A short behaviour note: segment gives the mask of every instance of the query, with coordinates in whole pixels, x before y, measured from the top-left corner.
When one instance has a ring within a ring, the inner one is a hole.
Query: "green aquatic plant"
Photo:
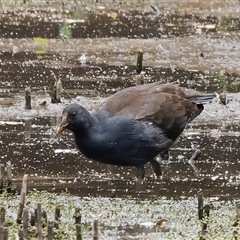
[[[219,92],[227,91],[232,92],[237,92],[239,90],[239,86],[238,84],[234,84],[233,79],[232,81],[231,76],[224,71],[217,71],[210,74],[210,80],[214,82],[214,85],[217,85],[219,90]]]
[[[224,71],[217,71],[212,73],[210,74],[212,75],[210,75],[213,80],[214,81],[216,82],[217,80],[219,88],[220,89],[223,91],[226,91],[227,89],[228,84],[229,84],[227,76],[226,76]]]
[[[75,19],[82,20],[87,19],[88,15],[88,11],[84,9],[78,9],[74,12],[73,13],[73,19]]]
[[[68,39],[72,38],[72,31],[70,26],[71,25],[65,22],[64,22],[60,25],[59,30],[59,37],[61,38]]]
[[[99,227],[100,239],[128,239],[134,236],[134,239],[147,239],[151,240],[158,239],[199,239],[199,235],[207,239],[233,239],[232,236],[239,237],[238,228],[234,226],[236,212],[234,202],[228,201],[220,201],[213,199],[205,199],[206,202],[211,202],[212,206],[210,212],[210,216],[201,220],[198,220],[197,198],[190,198],[183,200],[179,200],[167,199],[159,197],[152,200],[145,200],[121,198],[115,198],[115,199],[99,197],[79,197],[66,194],[59,194],[37,191],[35,190],[30,192],[26,197],[26,204],[25,208],[29,210],[29,213],[34,212],[37,202],[42,202],[42,210],[46,211],[48,220],[53,221],[56,206],[60,207],[60,214],[59,229],[54,228],[54,239],[75,239],[76,231],[74,216],[76,208],[80,209],[82,218],[82,227],[81,225],[83,239],[92,239],[92,223],[96,216],[99,220]],[[0,194],[0,208],[4,207],[6,211],[6,222],[8,227],[9,239],[14,239],[14,233],[18,233],[21,229],[22,225],[16,223],[17,208],[19,201],[19,196],[7,194]],[[29,239],[36,239],[36,226],[29,226]],[[201,230],[203,224],[207,224],[207,228],[203,235]],[[43,235],[46,236],[47,232],[47,227],[43,227]],[[136,229],[133,233],[128,233],[129,228]],[[161,220],[167,220],[162,223],[158,225]]]
[[[226,32],[224,31],[232,31],[239,30],[239,19],[237,18],[235,18],[227,16],[223,16],[219,18],[218,26],[218,30]]]

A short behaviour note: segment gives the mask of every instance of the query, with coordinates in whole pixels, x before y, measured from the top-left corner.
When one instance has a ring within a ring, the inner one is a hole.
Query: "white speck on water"
[[[25,124],[23,122],[11,121],[0,121],[0,125],[18,125],[23,124],[21,125]]]
[[[54,153],[58,153],[56,154],[61,153],[71,153],[71,149],[56,149],[55,148]]]
[[[213,176],[210,178],[214,181],[220,177],[218,176]]]
[[[178,155],[177,159],[178,157],[178,160],[180,160],[184,159],[184,156],[182,155]]]
[[[79,62],[83,65],[87,63],[86,62],[87,58],[85,53],[81,53],[83,54],[78,58]]]

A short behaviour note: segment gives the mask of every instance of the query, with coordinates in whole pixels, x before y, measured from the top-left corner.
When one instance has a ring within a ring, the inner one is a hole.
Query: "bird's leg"
[[[154,159],[153,158],[150,162],[151,165],[155,174],[156,174],[156,177],[159,178],[161,177],[162,173],[160,165],[158,161]]]
[[[137,178],[142,181],[143,180],[145,175],[145,171],[144,166],[138,166],[137,169]]]
[[[170,156],[169,150],[167,150],[165,151],[160,153],[159,155],[162,161],[163,160],[166,161],[164,160],[169,160]]]

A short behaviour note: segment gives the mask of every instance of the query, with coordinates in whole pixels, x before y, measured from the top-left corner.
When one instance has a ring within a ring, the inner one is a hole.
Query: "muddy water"
[[[120,167],[110,166],[94,162],[87,159],[76,150],[72,134],[66,133],[61,137],[56,139],[54,135],[54,129],[59,118],[54,117],[44,117],[13,122],[1,122],[0,128],[1,134],[1,149],[3,161],[10,160],[13,164],[15,177],[21,176],[25,173],[30,174],[30,185],[37,188],[61,191],[67,191],[82,196],[88,195],[99,196],[115,196],[120,197],[129,196],[145,198],[159,196],[178,197],[182,195],[187,196],[192,196],[202,189],[207,196],[230,197],[239,197],[239,193],[238,188],[240,179],[238,166],[239,164],[239,127],[231,124],[225,126],[225,130],[221,132],[217,132],[220,126],[198,123],[193,124],[191,128],[186,130],[171,150],[171,157],[170,161],[162,161],[163,173],[163,179],[159,180],[154,180],[152,169],[147,165],[146,181],[142,185],[132,180],[136,173],[135,168]],[[195,165],[199,171],[197,174],[194,170],[187,162],[194,152],[196,148],[200,148],[202,152]]]
[[[206,196],[231,197],[239,197],[238,184],[239,186],[239,157],[238,153],[239,139],[239,127],[230,125],[225,127],[227,131],[215,136],[215,131],[219,126],[197,123],[193,124],[191,128],[186,131],[175,144],[171,151],[171,157],[170,161],[162,161],[163,173],[163,180],[154,180],[153,174],[150,166],[147,166],[146,180],[142,185],[132,180],[136,173],[134,168],[109,166],[91,161],[86,158],[76,150],[72,134],[66,133],[61,137],[56,139],[54,136],[54,128],[58,119],[46,117],[13,122],[1,122],[0,128],[1,134],[1,149],[3,161],[10,160],[13,164],[15,177],[20,177],[25,173],[29,173],[31,177],[30,185],[37,188],[61,191],[66,191],[82,196],[88,195],[101,196],[115,196],[120,197],[129,196],[145,198],[159,196],[177,197],[182,195],[187,196],[192,196],[202,189]],[[187,162],[194,152],[196,147],[201,149],[202,153],[195,163],[199,171],[197,174],[194,170]]]
[[[74,14],[58,5],[54,16],[51,10],[35,12],[23,5],[18,14],[8,12],[7,5],[1,16],[5,23],[0,28],[0,63],[1,67],[0,76],[0,146],[3,162],[12,161],[16,185],[19,185],[23,173],[30,173],[30,186],[40,189],[47,189],[53,191],[65,191],[81,196],[125,197],[130,196],[141,198],[164,196],[170,197],[193,196],[201,189],[206,196],[216,196],[224,198],[239,198],[240,171],[239,166],[239,94],[239,84],[239,19],[233,10],[237,5],[238,1],[211,1],[211,8],[201,3],[186,5],[159,4],[151,7],[145,4],[137,7],[143,11],[119,11],[108,9],[104,4],[104,10],[100,10],[102,5],[91,5],[90,11],[86,5],[81,15]],[[135,176],[135,169],[110,166],[90,161],[77,151],[71,133],[66,133],[55,139],[54,131],[60,120],[62,108],[73,101],[77,101],[90,109],[103,98],[121,89],[135,84],[137,54],[140,49],[144,52],[143,69],[147,83],[158,80],[165,82],[177,81],[184,86],[206,91],[229,91],[227,107],[219,104],[217,100],[206,108],[206,112],[187,129],[172,148],[170,161],[162,161],[163,175],[162,180],[155,180],[151,168],[147,166],[146,180],[142,185],[131,179]],[[62,104],[51,104],[49,94],[56,79],[61,79],[64,88]],[[57,39],[60,25],[64,20],[74,19],[79,20],[71,25],[73,39],[65,40]],[[33,109],[29,111],[24,110],[24,89],[27,85],[32,88]],[[202,152],[196,162],[197,174],[187,162],[194,152],[196,148],[200,148]],[[35,42],[32,37],[50,38],[46,43]],[[78,59],[84,52],[87,61],[82,62]],[[44,100],[48,101],[45,108],[38,104]]]

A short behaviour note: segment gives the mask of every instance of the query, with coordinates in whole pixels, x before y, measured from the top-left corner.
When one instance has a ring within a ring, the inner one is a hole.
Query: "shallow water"
[[[236,123],[240,120],[237,118],[231,122],[226,119],[222,119],[220,127],[208,114],[209,110],[216,111],[215,103],[209,104],[205,113],[188,128],[181,136],[171,149],[171,156],[170,161],[162,161],[163,173],[163,178],[155,181],[152,170],[147,164],[146,180],[142,185],[133,179],[136,173],[136,168],[120,167],[110,166],[86,159],[76,148],[73,136],[69,131],[57,138],[55,136],[56,125],[60,122],[59,116],[61,112],[62,104],[56,105],[56,112],[44,110],[46,115],[51,114],[56,116],[38,117],[36,110],[30,110],[28,117],[21,112],[18,116],[18,120],[5,120],[0,122],[1,141],[0,146],[4,161],[11,161],[14,168],[13,170],[16,180],[26,173],[30,174],[30,186],[40,189],[47,189],[57,191],[66,191],[81,196],[111,196],[124,197],[128,196],[144,198],[148,198],[160,196],[174,197],[187,196],[195,196],[201,189],[206,196],[216,196],[224,198],[232,198],[239,197],[239,184],[240,178],[238,166],[240,161],[239,156],[239,127]],[[187,162],[194,153],[196,149],[201,149],[202,153],[196,161],[196,166],[199,171],[197,174],[194,170]],[[32,116],[30,112],[35,112],[37,116]]]

